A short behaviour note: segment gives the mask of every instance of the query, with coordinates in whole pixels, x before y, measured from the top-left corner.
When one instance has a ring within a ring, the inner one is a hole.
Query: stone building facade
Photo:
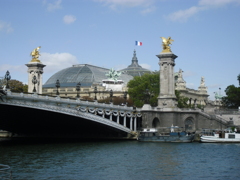
[[[205,106],[208,100],[208,95],[209,97],[207,90],[207,86],[205,85],[205,81],[204,77],[201,78],[200,87],[199,85],[198,90],[191,89],[186,87],[186,81],[184,80],[182,75],[183,71],[180,69],[178,73],[175,74],[175,89],[179,91],[181,94],[181,96],[184,96],[189,98],[188,104],[196,104],[194,103]]]

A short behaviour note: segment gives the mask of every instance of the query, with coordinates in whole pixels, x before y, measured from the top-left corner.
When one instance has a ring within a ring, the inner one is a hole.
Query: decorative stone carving
[[[176,85],[175,89],[178,90],[186,90],[186,82],[184,80],[182,75],[183,71],[180,69],[178,73],[178,79],[177,77]]]

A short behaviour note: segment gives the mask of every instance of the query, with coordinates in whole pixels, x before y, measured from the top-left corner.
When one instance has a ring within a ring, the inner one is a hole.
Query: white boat
[[[202,135],[201,138],[201,142],[214,143],[240,143],[240,133],[238,133],[227,130],[227,131],[212,132],[214,133],[211,136],[207,135],[209,136]]]

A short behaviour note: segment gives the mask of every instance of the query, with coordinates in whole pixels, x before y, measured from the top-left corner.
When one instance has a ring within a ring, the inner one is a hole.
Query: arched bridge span
[[[36,94],[31,95],[27,94],[8,93],[8,95],[4,97],[2,102],[0,102],[0,106],[3,113],[0,123],[0,129],[6,130],[21,134],[32,135],[45,135],[60,136],[93,137],[133,137],[136,133],[138,119],[141,117],[141,114],[132,108],[127,107],[102,104],[95,102],[86,102],[77,100],[63,99],[59,97],[52,98],[47,96],[43,97]]]

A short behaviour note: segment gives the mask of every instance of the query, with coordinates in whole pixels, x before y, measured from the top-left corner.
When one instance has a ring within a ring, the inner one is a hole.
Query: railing
[[[233,115],[236,114],[236,115],[240,114],[240,110],[236,109],[226,109],[224,110],[215,110],[215,113],[218,114],[229,114]]]
[[[126,110],[124,109],[133,110],[133,107],[124,106],[109,104],[95,102],[89,101],[85,101],[76,99],[64,98],[57,96],[40,95],[36,94],[28,93],[27,94],[23,93],[14,93],[10,92],[8,95],[8,97],[15,96],[15,97],[30,98],[35,98],[41,100],[46,100],[59,101],[71,103],[70,102],[76,103],[76,102],[83,105],[90,106],[88,105],[97,106],[101,106],[103,108],[108,108],[110,107],[115,109],[119,109]],[[137,110],[139,110],[138,108]]]
[[[0,179],[7,180],[12,180],[12,174],[10,166],[6,165],[0,164]]]
[[[215,115],[210,115],[204,112],[198,112],[201,114],[206,117],[210,119],[215,119],[215,120],[220,122],[224,124],[228,124],[230,122],[226,120]]]

